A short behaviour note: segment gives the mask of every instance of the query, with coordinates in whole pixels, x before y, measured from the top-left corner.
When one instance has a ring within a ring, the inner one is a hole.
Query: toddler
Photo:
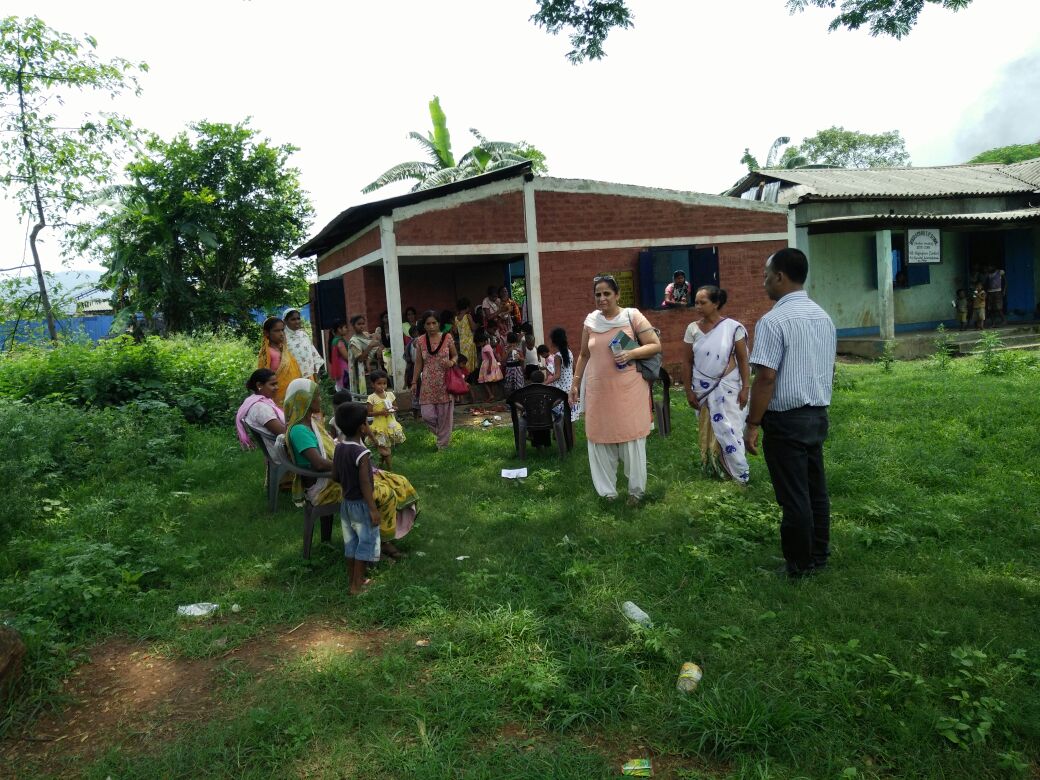
[[[380,455],[382,468],[391,469],[392,449],[394,445],[403,443],[406,439],[402,426],[396,419],[394,404],[396,400],[395,394],[388,390],[388,376],[385,371],[376,370],[369,377],[369,384],[375,391],[367,397],[367,414],[374,419],[370,426],[370,438],[375,444]]]
[[[984,289],[981,281],[976,283],[973,298],[973,323],[977,329],[985,329],[986,309],[986,302],[987,294]]]
[[[506,339],[506,353],[503,361],[504,375],[504,393],[507,398],[514,391],[524,386],[524,351],[521,345],[520,333],[510,332]]]
[[[343,438],[336,446],[333,461],[333,478],[341,485],[343,496],[340,512],[346,562],[349,578],[349,593],[356,596],[370,581],[365,578],[366,564],[378,562],[380,555],[380,513],[374,498],[374,487],[370,452],[361,441],[363,437],[371,434],[366,418],[368,413],[364,404],[348,402],[337,406],[335,414],[336,424]]]
[[[487,393],[486,402],[492,402],[494,395],[494,387],[502,378],[502,373],[499,363],[489,342],[489,334],[485,331],[478,331],[474,336],[475,345],[480,354],[481,361],[477,378],[477,386],[485,389]],[[474,401],[478,403],[477,393],[473,392]]]
[[[957,298],[954,303],[960,330],[964,330],[968,327],[969,311],[969,303],[966,290],[962,288],[957,290]]]

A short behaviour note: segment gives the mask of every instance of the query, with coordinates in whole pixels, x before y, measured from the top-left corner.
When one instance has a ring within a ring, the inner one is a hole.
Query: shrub
[[[30,520],[52,511],[63,487],[90,479],[117,480],[166,469],[181,459],[184,447],[184,418],[177,409],[163,408],[146,410],[132,406],[110,409],[78,409],[56,401],[48,401],[32,404],[0,399],[0,430],[4,431],[8,456],[0,460],[0,482],[14,500],[0,502],[0,540],[6,539],[10,533]]]
[[[245,392],[242,385],[255,364],[254,348],[244,341],[219,338],[182,337],[165,340],[153,337],[139,343],[125,336],[95,344],[64,344],[54,347],[28,347],[4,354],[0,361],[0,397],[27,400],[49,399],[90,408],[142,405],[146,408],[177,407],[189,422],[227,424]]]

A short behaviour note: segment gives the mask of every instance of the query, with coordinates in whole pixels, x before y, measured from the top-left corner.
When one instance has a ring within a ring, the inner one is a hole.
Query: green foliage
[[[877,360],[885,373],[890,373],[894,364],[896,359],[895,354],[895,340],[888,339],[883,342],[881,352]]]
[[[806,159],[797,152],[797,147],[788,147],[778,159],[778,154],[782,148],[790,143],[790,136],[779,136],[773,142],[768,152],[764,166],[760,166],[757,158],[751,154],[749,148],[746,147],[740,162],[748,166],[748,171],[752,172],[763,168],[768,169],[779,167],[787,169],[797,168],[806,164]]]
[[[38,322],[46,316],[42,302],[37,279],[23,276],[0,278],[0,351],[9,350],[17,344],[17,337],[32,342],[44,341],[48,334]],[[43,272],[49,305],[58,312],[72,309],[73,300],[63,287],[55,281],[51,273]],[[59,337],[68,340],[78,340],[82,334],[66,331],[59,333]]]
[[[253,347],[242,341],[187,337],[166,340],[151,337],[139,344],[125,336],[96,343],[66,344],[50,349],[32,347],[19,349],[0,357],[0,397],[21,400],[48,399],[89,408],[133,406],[144,409],[178,409],[189,422],[205,423],[212,422],[227,424],[245,393],[244,383],[255,363]]]
[[[940,324],[937,329],[937,334],[934,340],[935,352],[932,358],[932,362],[936,369],[940,371],[947,371],[952,361],[955,350],[955,345],[946,329],[944,325]]]
[[[91,248],[107,269],[101,283],[112,289],[117,306],[153,316],[161,311],[168,332],[211,331],[220,327],[245,328],[251,321],[250,311],[288,301],[291,291],[298,294],[305,263],[287,264],[281,261],[303,240],[313,212],[299,181],[299,171],[287,164],[296,147],[289,145],[274,146],[248,126],[248,120],[235,125],[198,121],[168,142],[153,136],[126,171],[132,183],[113,189],[115,201],[102,215],[97,225],[79,233],[83,248]]]
[[[971,164],[978,163],[992,163],[1009,164],[1040,158],[1040,139],[1036,143],[1012,145],[994,148],[980,153],[967,162]]]
[[[781,167],[793,158],[798,157],[804,160],[803,165],[823,165],[850,168],[862,168],[909,165],[910,159],[905,147],[905,142],[897,130],[873,134],[864,133],[833,126],[803,140],[798,146],[787,147],[781,159]]]
[[[96,42],[89,34],[82,40],[48,28],[38,16],[21,19],[12,15],[0,20],[0,86],[4,97],[0,105],[0,183],[12,192],[21,214],[35,221],[29,239],[39,287],[39,303],[48,320],[51,338],[56,337],[52,307],[49,301],[37,244],[38,233],[49,224],[65,224],[86,206],[99,186],[110,180],[112,163],[135,137],[128,119],[113,113],[73,115],[71,128],[67,113],[59,119],[54,107],[64,105],[72,96],[85,91],[99,92],[113,97],[129,89],[140,92],[133,72],[148,70],[144,63],[134,64],[119,57],[105,62],[95,55]]]
[[[979,373],[987,375],[1003,375],[1015,373],[1036,364],[1036,355],[1007,349],[998,331],[991,330],[982,332],[979,342],[978,354],[980,359],[978,367]]]
[[[567,53],[568,59],[575,65],[587,60],[599,60],[605,56],[603,45],[612,28],[627,29],[633,27],[632,16],[624,0],[537,0],[539,9],[531,18],[532,22],[554,36],[565,29],[570,29],[569,41],[573,48]]]
[[[867,24],[872,36],[886,35],[899,39],[910,33],[926,3],[934,4],[949,10],[957,11],[967,7],[973,0],[841,0],[841,11],[830,23],[829,30],[833,31],[843,28],[855,30]],[[787,6],[791,13],[803,10],[808,7],[835,9],[839,0],[787,0]]]
[[[531,161],[534,173],[546,173],[545,154],[525,141],[515,142],[490,141],[476,129],[469,128],[478,143],[456,162],[444,113],[438,96],[430,100],[429,108],[433,130],[425,135],[412,131],[408,136],[421,144],[431,161],[412,161],[398,164],[386,171],[370,184],[363,188],[362,192],[369,193],[396,181],[416,180],[413,192],[465,179],[525,161]]]

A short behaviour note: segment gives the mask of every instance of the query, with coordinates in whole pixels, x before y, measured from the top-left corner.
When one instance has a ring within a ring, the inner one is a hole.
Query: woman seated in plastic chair
[[[285,438],[293,460],[299,467],[329,473],[330,477],[304,478],[294,474],[293,497],[299,506],[305,499],[315,506],[342,502],[343,495],[340,484],[332,480],[333,460],[335,444],[321,420],[320,394],[316,383],[306,379],[292,381],[286,393],[285,405],[287,434]],[[374,498],[381,514],[380,533],[382,540],[382,553],[393,560],[405,555],[394,546],[393,540],[402,538],[411,528],[417,513],[418,495],[409,481],[401,475],[376,469],[374,475]]]

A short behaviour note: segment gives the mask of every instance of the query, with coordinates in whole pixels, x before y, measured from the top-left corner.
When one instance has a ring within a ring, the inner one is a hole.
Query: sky
[[[573,66],[564,56],[570,48],[566,35],[552,36],[529,22],[535,0],[381,0],[375,3],[256,0],[185,0],[176,4],[5,0],[4,15],[37,15],[55,30],[97,38],[99,55],[148,62],[140,96],[72,101],[68,107],[121,111],[137,125],[168,139],[195,120],[235,123],[245,119],[269,141],[299,147],[291,159],[316,209],[310,236],[350,205],[406,192],[408,185],[396,185],[364,197],[360,189],[397,162],[423,158],[409,131],[428,132],[430,97],[440,96],[457,156],[471,146],[471,126],[493,140],[527,141],[546,153],[549,175],[715,193],[730,186],[746,171],[739,161],[746,145],[762,160],[775,137],[788,134],[794,142],[835,124],[868,133],[899,129],[915,166],[961,163],[985,148],[1040,139],[1040,2],[1036,0],[978,0],[956,14],[928,4],[913,32],[901,41],[872,37],[865,31],[826,31],[832,12],[816,9],[791,16],[782,0],[673,2],[630,0],[635,27],[610,33],[604,60]],[[0,200],[0,268],[28,262],[27,223],[12,200]],[[51,231],[41,248],[47,270],[95,267],[84,258],[62,258],[56,235]]]

